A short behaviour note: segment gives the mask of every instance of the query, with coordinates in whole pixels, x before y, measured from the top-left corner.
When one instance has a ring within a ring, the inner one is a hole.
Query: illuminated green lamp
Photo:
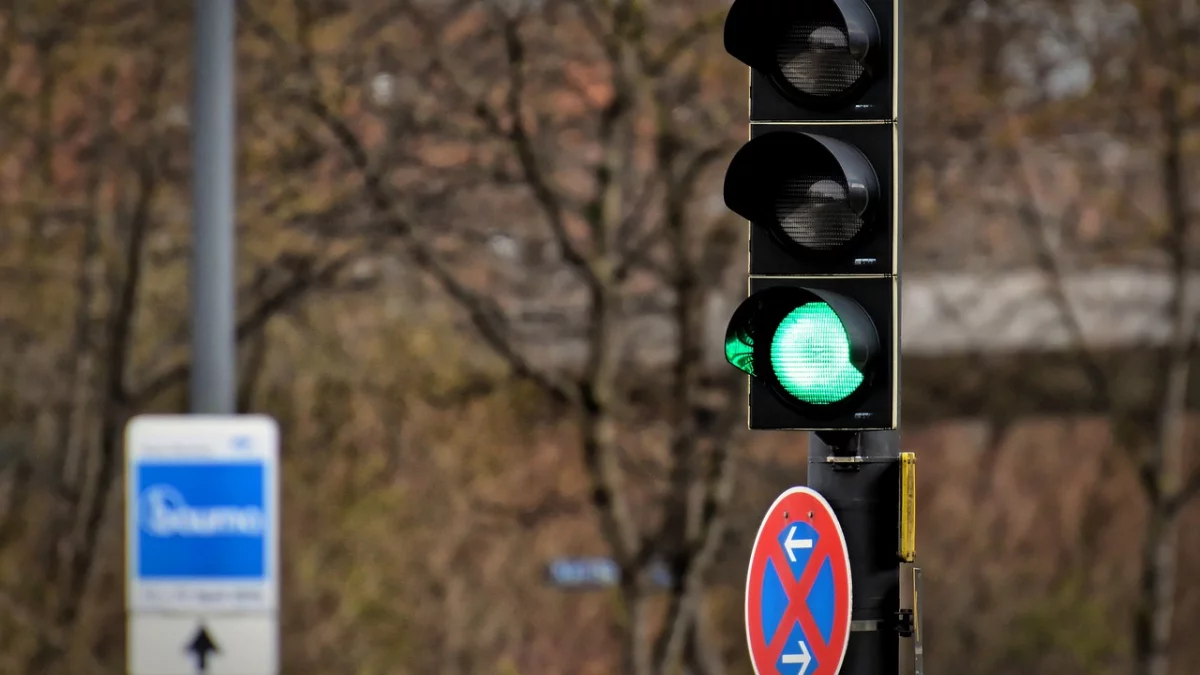
[[[725,346],[726,359],[741,371],[766,382],[779,397],[794,407],[798,406],[810,412],[833,407],[853,397],[869,379],[870,369],[880,346],[873,324],[864,310],[853,300],[829,291],[790,287],[770,288],[752,295],[735,313],[726,335]]]
[[[770,347],[770,362],[781,386],[790,394],[802,402],[817,405],[836,403],[850,396],[863,382],[864,376],[852,362],[850,340],[845,327],[834,310],[826,302],[813,302],[798,307],[786,315],[774,333]]]

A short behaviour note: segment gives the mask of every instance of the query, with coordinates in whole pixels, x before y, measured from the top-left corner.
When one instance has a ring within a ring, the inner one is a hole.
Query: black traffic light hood
[[[803,255],[813,255],[818,253],[804,248],[783,233],[774,206],[783,186],[803,168],[805,174],[824,173],[845,183],[849,207],[864,221],[864,226],[857,237],[837,253],[853,248],[856,242],[874,232],[875,222],[880,210],[880,183],[872,165],[859,149],[843,141],[817,134],[789,131],[765,133],[749,141],[735,154],[726,173],[723,190],[726,206],[737,214],[769,229],[783,245]]]
[[[787,2],[776,0],[735,0],[727,16],[723,33],[725,49],[728,53],[755,70],[762,72],[784,96],[806,106],[816,108],[840,106],[844,102],[841,98],[824,100],[804,95],[788,84],[776,58],[776,52],[787,38],[789,29],[798,23],[818,18],[836,22],[845,27],[848,51],[873,78],[884,61],[879,23],[865,0],[794,0]]]

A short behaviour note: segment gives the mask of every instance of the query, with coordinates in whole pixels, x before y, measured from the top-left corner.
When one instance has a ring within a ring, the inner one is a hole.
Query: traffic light
[[[750,67],[750,140],[734,155],[725,176],[724,197],[729,209],[750,221],[749,296],[733,315],[726,334],[726,358],[750,376],[749,425],[751,429],[836,430],[891,430],[898,426],[900,178],[898,0],[734,0],[725,24],[725,50]]]

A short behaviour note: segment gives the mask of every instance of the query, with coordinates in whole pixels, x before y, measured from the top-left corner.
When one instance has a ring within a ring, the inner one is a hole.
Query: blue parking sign
[[[271,516],[266,495],[266,470],[261,462],[244,462],[224,464],[167,462],[140,464],[136,470],[138,503],[136,517],[138,545],[137,575],[143,579],[166,579],[260,580],[266,577],[266,532]]]
[[[129,612],[211,613],[272,612],[278,609],[279,589],[279,431],[275,421],[266,416],[142,415],[131,420],[126,429],[126,601]]]

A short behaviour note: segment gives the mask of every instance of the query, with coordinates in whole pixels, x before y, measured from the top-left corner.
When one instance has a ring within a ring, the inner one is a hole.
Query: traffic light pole
[[[809,436],[808,485],[826,498],[840,522],[848,549],[853,585],[850,636],[845,659],[838,675],[894,675],[900,671],[899,640],[902,634],[911,635],[911,626],[900,612],[901,561],[898,555],[901,500],[901,460],[898,431],[866,431],[862,432],[814,432]]]

